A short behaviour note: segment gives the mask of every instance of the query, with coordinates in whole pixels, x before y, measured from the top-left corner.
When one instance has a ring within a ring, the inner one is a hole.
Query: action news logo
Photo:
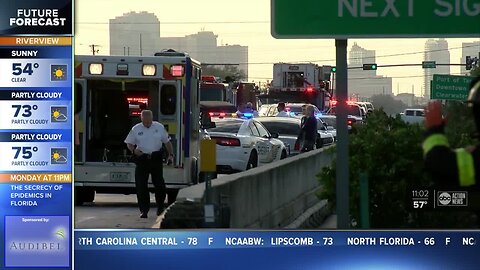
[[[468,206],[468,192],[466,191],[438,191],[437,194],[437,206],[441,207],[448,206]]]

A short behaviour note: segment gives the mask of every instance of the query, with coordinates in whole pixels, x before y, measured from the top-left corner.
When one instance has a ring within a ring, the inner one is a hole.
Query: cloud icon
[[[66,163],[67,161],[66,157],[62,155],[57,159],[56,158],[55,162],[60,163]]]
[[[67,121],[67,117],[63,114],[60,114],[59,116],[55,118],[56,121],[63,122]]]

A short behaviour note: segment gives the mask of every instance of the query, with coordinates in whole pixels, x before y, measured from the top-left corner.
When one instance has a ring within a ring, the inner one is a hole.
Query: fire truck
[[[140,121],[140,111],[144,109],[152,110],[155,119],[165,126],[174,148],[175,158],[173,166],[164,166],[163,172],[170,204],[174,201],[179,189],[198,182],[199,146],[200,141],[199,124],[199,104],[200,94],[199,90],[201,71],[200,63],[183,53],[168,51],[149,56],[75,56],[75,66],[74,103],[76,136],[74,177],[76,205],[93,201],[96,193],[115,193],[126,194],[135,193],[135,165],[124,141],[131,128]]]
[[[288,64],[290,63],[275,63],[273,67],[273,79],[271,84],[266,93],[258,96],[262,104],[271,104],[280,102],[301,103],[308,103],[316,105],[322,112],[325,108],[325,103],[330,95],[330,82],[331,66],[320,66],[316,64],[310,63]]]
[[[255,110],[257,103],[258,87],[252,82],[244,82],[238,81],[236,82],[232,82],[228,90],[227,97],[227,101],[237,106],[243,105],[249,102],[251,102]]]
[[[202,76],[201,79],[202,77],[200,88],[200,101],[226,101],[227,99],[227,85],[223,83],[217,81],[217,79],[213,76],[208,75],[206,76]]]

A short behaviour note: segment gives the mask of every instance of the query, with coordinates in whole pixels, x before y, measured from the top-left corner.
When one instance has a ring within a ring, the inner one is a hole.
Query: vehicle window
[[[221,88],[201,88],[200,90],[201,96],[200,100],[203,101],[222,101],[226,100],[225,94],[225,90]]]
[[[271,106],[269,109],[268,116],[272,116],[276,115],[277,111],[277,110],[276,106]]]
[[[270,136],[269,132],[264,128],[266,127],[263,127],[263,125],[257,122],[254,122],[254,124],[257,128],[259,132],[261,138],[262,137],[266,138],[270,137]]]
[[[353,105],[351,106],[347,106],[348,114],[349,115],[358,116],[362,116],[361,110],[359,106],[355,106]]]
[[[263,126],[271,133],[277,133],[281,135],[291,135],[295,136],[299,134],[300,132],[300,127],[298,124],[292,123],[275,122],[271,121],[264,121],[266,122],[262,122]]]
[[[405,111],[405,115],[410,116],[414,116],[414,111],[410,110],[406,110],[408,111]]]
[[[243,122],[244,121],[219,121],[221,122],[216,122],[216,127],[214,128],[208,129],[208,131],[215,132],[235,133],[238,133],[239,130]]]
[[[298,106],[291,106],[293,107],[288,106],[286,109],[286,111],[292,112],[295,113],[302,113],[302,107]]]
[[[176,87],[173,85],[164,85],[161,87],[160,96],[160,108],[161,114],[166,115],[174,115],[176,111]]]
[[[260,137],[260,134],[256,126],[253,125],[253,123],[250,123],[249,126],[250,130],[251,130],[253,135],[259,137]]]
[[[424,116],[424,112],[422,111],[416,111],[416,116],[422,116],[423,117]]]
[[[326,125],[333,126],[335,129],[336,127],[336,118],[322,118],[322,120],[326,123],[328,124]]]

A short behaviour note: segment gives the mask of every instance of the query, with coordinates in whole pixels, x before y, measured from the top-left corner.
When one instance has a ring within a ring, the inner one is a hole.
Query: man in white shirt
[[[174,157],[173,152],[173,147],[171,143],[167,132],[162,124],[153,120],[153,113],[149,110],[143,110],[141,113],[141,123],[136,124],[131,130],[125,140],[128,148],[135,157],[136,162],[135,175],[135,181],[137,192],[137,198],[139,207],[141,214],[140,218],[146,218],[150,207],[150,195],[148,189],[148,180],[150,173],[155,190],[155,195],[157,206],[157,215],[160,215],[164,209],[164,203],[166,196],[166,189],[165,182],[163,178],[163,166],[161,150],[164,143],[168,152],[168,163],[173,162]]]
[[[285,108],[286,106],[284,102],[280,102],[280,104],[279,102],[277,106],[278,114],[277,112],[276,117],[290,117],[290,115],[285,110]]]

